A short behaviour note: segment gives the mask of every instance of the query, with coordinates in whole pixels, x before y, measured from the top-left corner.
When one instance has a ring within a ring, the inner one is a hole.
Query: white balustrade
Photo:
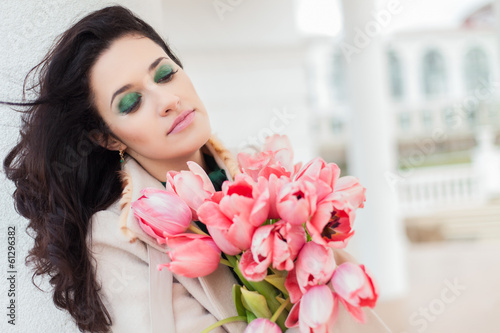
[[[473,167],[469,164],[460,165],[444,166],[414,169],[403,173],[397,184],[398,199],[400,210],[404,216],[419,215],[438,210],[452,209],[454,207],[474,206],[484,202],[484,196],[479,187],[479,175],[475,174]]]

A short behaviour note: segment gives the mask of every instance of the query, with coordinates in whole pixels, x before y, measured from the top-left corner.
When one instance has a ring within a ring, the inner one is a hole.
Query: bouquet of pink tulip
[[[336,265],[333,249],[344,248],[354,233],[352,228],[356,209],[364,206],[365,190],[354,177],[340,177],[340,168],[317,157],[305,165],[293,164],[293,153],[287,136],[274,135],[268,138],[261,152],[255,154],[239,153],[238,158],[241,173],[236,175],[234,181],[224,181],[221,191],[216,191],[205,171],[194,162],[188,162],[190,171],[168,171],[166,191],[147,189],[143,190],[143,196],[132,204],[132,208],[143,230],[170,248],[169,254],[171,262],[160,265],[159,269],[166,267],[174,273],[193,278],[210,274],[222,263],[232,268],[242,284],[233,287],[233,298],[239,316],[223,320],[208,328],[205,332],[231,321],[243,320],[249,323],[245,332],[282,332],[289,328],[298,326],[301,332],[327,332],[335,324],[338,307],[341,303],[356,320],[364,322],[362,307],[374,307],[378,296],[377,286],[363,266],[347,262]],[[192,221],[202,221],[210,234],[203,233]]]

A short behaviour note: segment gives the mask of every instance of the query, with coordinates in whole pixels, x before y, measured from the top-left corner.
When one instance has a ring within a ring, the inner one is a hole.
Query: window
[[[465,56],[464,62],[465,66],[464,71],[465,81],[467,93],[472,94],[477,89],[490,87],[490,71],[488,63],[488,59],[485,52],[480,48],[473,48],[468,51]]]
[[[389,72],[390,84],[391,94],[393,98],[399,100],[403,97],[404,91],[403,86],[402,67],[401,62],[399,58],[395,52],[391,50],[388,53],[389,68]]]
[[[399,116],[400,129],[403,131],[408,131],[411,127],[411,116],[409,112],[401,112],[399,115]]]
[[[422,111],[422,124],[425,131],[429,132],[432,130],[433,122],[433,115],[431,111],[427,109]]]
[[[436,50],[431,50],[426,53],[423,58],[423,65],[422,69],[423,75],[423,81],[424,93],[428,98],[432,98],[442,96],[446,94],[448,89],[447,84],[447,78],[444,59],[442,55]]]
[[[465,113],[468,124],[473,128],[476,124],[477,123],[478,109],[478,105],[479,104],[476,103],[472,104],[464,105],[463,109]]]
[[[338,135],[342,134],[344,125],[342,121],[337,118],[333,118],[335,119],[331,119],[330,124],[332,132],[333,133],[336,135]]]
[[[457,109],[453,107],[449,106],[451,107],[445,107],[442,111],[444,122],[448,128],[453,129],[457,127],[461,122],[461,120]]]
[[[342,102],[346,101],[347,97],[347,87],[346,82],[347,76],[345,59],[342,53],[338,52],[333,54],[332,63],[331,81],[334,99],[335,101]]]

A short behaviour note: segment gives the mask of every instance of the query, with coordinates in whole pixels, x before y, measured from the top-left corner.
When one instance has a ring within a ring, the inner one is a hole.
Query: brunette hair
[[[38,287],[34,277],[48,275],[53,289],[53,300],[56,306],[68,311],[82,332],[108,332],[112,323],[111,318],[98,293],[99,289],[86,240],[90,227],[90,218],[96,212],[107,208],[120,197],[122,186],[119,175],[120,159],[117,152],[104,149],[95,138],[99,134],[107,141],[113,134],[100,116],[93,103],[92,94],[89,84],[89,72],[101,54],[110,47],[111,43],[124,35],[135,34],[149,38],[162,47],[171,59],[181,67],[181,63],[154,29],[127,9],[120,6],[112,6],[95,11],[83,18],[58,37],[55,44],[41,62],[29,71],[23,84],[23,102],[17,103],[1,102],[22,108],[22,123],[19,140],[5,158],[3,165],[7,178],[14,182],[16,187],[13,196],[17,212],[29,220],[27,231],[34,239],[34,244],[26,259],[26,263],[33,266],[32,282]],[[30,90],[36,93],[34,101],[26,102],[26,92]]]

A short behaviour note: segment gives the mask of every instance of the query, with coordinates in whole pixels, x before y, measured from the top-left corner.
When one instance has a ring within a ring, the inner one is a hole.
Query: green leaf
[[[285,283],[285,277],[274,274],[275,275],[270,275],[266,276],[265,280],[282,292],[287,298],[288,296],[288,291],[286,290]]]
[[[264,280],[259,282],[249,281],[244,278],[238,266],[238,256],[229,256],[228,254],[227,258],[230,262],[233,267],[234,271],[248,290],[255,291],[265,296],[269,308],[273,313],[277,311],[281,304],[277,299],[276,301],[276,296],[281,294],[279,290],[268,282]],[[276,322],[284,332],[286,330],[285,321],[289,312],[283,312],[279,317]]]
[[[234,284],[236,285],[233,285],[233,291],[232,289],[233,295],[233,299],[237,312],[239,316],[246,316],[246,312],[241,299],[242,295],[241,291],[241,287],[242,286]]]
[[[237,322],[243,322],[247,321],[247,318],[244,316],[236,316],[232,317],[226,318],[215,323],[211,325],[202,331],[201,333],[208,333],[216,328],[228,323]]]
[[[245,309],[247,317],[247,322],[249,323],[254,320],[258,318],[250,311],[246,310]]]
[[[226,255],[227,259],[231,264],[233,268],[233,271],[236,273],[240,280],[245,286],[248,290],[255,290],[252,286],[243,276],[240,270],[239,270],[237,258],[234,256]]]
[[[242,295],[241,300],[244,307],[253,313],[260,318],[271,318],[272,314],[266,302],[266,298],[257,292],[251,291],[246,290],[245,288],[240,288]]]
[[[293,307],[293,305],[290,301],[285,308],[288,312],[290,312],[292,307]],[[288,300],[286,300],[280,297],[276,297],[277,300],[282,304]]]

